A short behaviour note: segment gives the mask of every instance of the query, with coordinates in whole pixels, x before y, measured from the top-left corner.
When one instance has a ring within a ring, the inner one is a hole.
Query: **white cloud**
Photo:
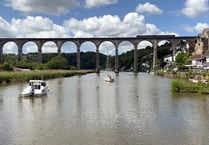
[[[146,30],[145,34],[149,35],[152,34],[160,34],[160,30],[153,24],[146,24],[145,27],[146,25]]]
[[[185,6],[182,10],[182,13],[187,16],[193,18],[203,15],[207,13],[209,9],[208,2],[208,0],[186,0]]]
[[[198,23],[194,26],[185,26],[185,30],[190,33],[194,33],[192,32],[198,33],[202,33],[205,28],[209,28],[209,24],[205,23]]]
[[[136,12],[141,13],[157,14],[163,13],[162,12],[162,10],[155,5],[148,2],[147,2],[143,4],[139,4],[136,9]]]
[[[99,36],[120,37],[124,37],[128,36],[135,37],[136,35],[143,34],[147,34],[145,35],[152,34],[159,34],[160,30],[153,24],[146,24],[143,15],[140,15],[136,13],[128,13],[124,18],[122,21],[118,16],[106,15],[102,16],[104,17],[91,17],[87,19],[79,20],[72,18],[64,22],[64,27],[66,28],[73,33],[74,36],[81,36],[80,34],[90,34],[87,36],[94,36],[101,37]]]
[[[68,12],[72,9],[79,7],[80,4],[78,0],[5,0],[6,4],[5,5],[9,7],[11,7],[15,10],[25,13],[30,14],[37,13],[41,13],[53,15],[57,15],[64,14]]]
[[[5,20],[1,17],[0,18],[0,31],[1,37],[14,37],[16,35],[15,32],[15,31],[11,24]]]
[[[118,0],[85,0],[86,6],[87,8],[100,7],[100,6],[114,4],[118,2]]]
[[[11,24],[13,28],[14,27],[17,32],[16,33],[16,37],[38,37],[45,38],[62,37],[67,37],[69,36],[68,33],[65,28],[59,25],[54,24],[49,18],[38,16],[34,17],[30,16],[28,16],[24,19],[12,19],[12,20]],[[24,29],[23,27],[24,25]]]

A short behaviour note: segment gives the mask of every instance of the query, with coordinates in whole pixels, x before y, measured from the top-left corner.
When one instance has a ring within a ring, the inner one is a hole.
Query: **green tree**
[[[189,54],[190,53],[179,53],[176,57],[176,64],[178,68],[178,69],[182,70],[181,69],[185,68],[185,65],[188,64]]]
[[[51,69],[66,69],[68,67],[67,64],[67,60],[64,58],[60,56],[56,56],[56,57],[51,58],[49,62],[47,64],[48,68]]]

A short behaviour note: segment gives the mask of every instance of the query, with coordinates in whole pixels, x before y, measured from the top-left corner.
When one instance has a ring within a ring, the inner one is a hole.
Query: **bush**
[[[172,92],[180,92],[182,87],[182,84],[180,82],[175,80],[176,81],[172,81],[172,82],[171,86],[172,84],[171,88]]]
[[[67,67],[67,60],[64,58],[60,56],[55,56],[57,57],[53,57],[47,64],[47,67],[50,69],[66,69]]]
[[[70,66],[69,69],[72,70],[76,70],[76,67],[74,66]]]
[[[171,88],[172,92],[176,92],[178,93],[182,92],[189,93],[205,93],[203,94],[207,93],[208,95],[209,91],[209,86],[208,84],[200,83],[195,83],[187,81],[180,81],[174,80],[173,82],[172,80]]]
[[[11,64],[4,62],[6,63],[1,64],[0,66],[0,70],[7,71],[12,71],[13,69],[12,65],[9,65]]]
[[[46,70],[47,69],[47,65],[46,64],[36,63],[33,68],[35,70]]]

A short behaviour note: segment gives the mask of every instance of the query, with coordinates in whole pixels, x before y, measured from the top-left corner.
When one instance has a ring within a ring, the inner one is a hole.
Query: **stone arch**
[[[77,54],[77,45],[72,41],[64,41],[66,42],[62,43],[61,48],[61,56],[67,59],[68,60],[68,64],[71,68],[73,68],[71,67],[76,68],[76,62],[77,58],[76,60]]]
[[[90,41],[83,41],[85,42],[81,43],[80,48],[80,62],[81,60],[80,67],[82,69],[96,69],[96,52],[95,54],[96,50],[96,44],[94,42]],[[91,58],[87,60],[83,60],[86,59],[82,56],[85,55],[83,54],[88,55],[93,57],[89,57]]]
[[[24,43],[22,49],[23,54],[33,53],[38,52],[38,48],[37,44],[33,41],[28,41]]]
[[[87,50],[91,50],[89,51],[94,52],[96,51],[96,44],[92,41],[85,41],[81,43],[80,48],[80,52],[87,52]],[[94,48],[93,49],[93,47],[94,47]]]
[[[77,52],[77,45],[72,41],[64,41],[66,42],[62,43],[61,47],[61,51],[62,53],[67,52],[68,53]]]
[[[4,43],[2,47],[3,49],[2,50],[4,54],[4,52],[7,53],[12,53],[19,54],[14,52],[18,52],[18,46],[16,42],[14,41],[8,41]]]
[[[113,57],[115,54],[115,45],[110,41],[102,41],[100,45],[99,46],[99,52],[104,55],[99,56],[101,57],[101,56],[106,58],[101,59],[102,61],[99,60],[100,63],[101,61],[101,64],[105,64],[105,66],[99,66],[103,69],[110,69],[108,68],[112,67],[110,63],[110,59],[112,55]],[[105,62],[102,62],[103,61]]]
[[[151,41],[147,40],[141,40],[138,44],[137,49],[144,49],[148,46],[153,47],[153,45]]]
[[[115,55],[114,49],[115,51],[115,45],[110,41],[104,41],[100,43],[99,48],[100,53],[107,55]]]
[[[121,53],[121,55],[125,53],[133,53],[131,54],[132,58],[132,61],[122,61],[119,57],[119,66],[120,70],[124,71],[125,70],[136,70],[136,71],[138,70],[138,66],[135,65],[138,65],[138,62],[135,61],[138,61],[137,48],[135,51],[135,47],[133,43],[129,41],[121,41],[118,47],[119,51],[119,56]],[[128,66],[131,66],[131,68],[126,67]]]
[[[42,49],[42,53],[57,53],[57,49],[58,49],[56,44],[55,41],[48,41],[44,42],[41,49]]]
[[[3,44],[2,49],[2,53],[1,51],[2,55],[1,58],[1,62],[8,61],[9,61],[10,64],[15,64],[17,62],[18,58],[18,47],[15,41],[7,41]]]
[[[125,40],[123,42],[122,40],[119,44],[119,54],[121,54],[125,52],[130,51],[134,49],[134,44],[132,42]]]
[[[37,56],[38,51],[38,47],[36,43],[33,41],[27,41],[23,44],[22,49],[22,57],[23,55],[22,59],[24,59],[26,56],[30,62],[38,61]]]
[[[172,42],[170,40],[162,39],[163,40],[159,40],[158,43],[157,56],[159,63],[158,67],[161,69],[164,69],[166,65],[170,67],[170,69],[173,65],[173,51]]]
[[[41,53],[39,49],[38,56],[39,57],[38,60],[41,61],[41,63],[45,63],[47,62],[52,58],[58,55],[58,48],[55,41],[46,41],[42,43],[41,51]]]

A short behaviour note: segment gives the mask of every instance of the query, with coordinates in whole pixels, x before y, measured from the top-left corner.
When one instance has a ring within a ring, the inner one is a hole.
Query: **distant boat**
[[[195,75],[195,77],[191,79],[188,80],[194,83],[208,83],[208,81],[207,80],[202,77],[204,76],[199,75]]]
[[[105,82],[114,82],[114,78],[109,75],[110,74],[107,74],[107,75],[104,79]],[[107,50],[107,56],[106,65],[106,69],[105,69],[107,73],[109,73],[107,72],[111,70],[109,66],[109,62],[108,49]]]
[[[48,87],[45,81],[43,80],[30,80],[28,86],[25,87],[21,93],[21,95],[26,97],[31,96],[42,96],[47,95]]]
[[[153,75],[156,73],[153,71],[151,71],[150,74]]]
[[[113,78],[109,75],[107,75],[104,79],[105,82],[114,82],[114,78]]]

